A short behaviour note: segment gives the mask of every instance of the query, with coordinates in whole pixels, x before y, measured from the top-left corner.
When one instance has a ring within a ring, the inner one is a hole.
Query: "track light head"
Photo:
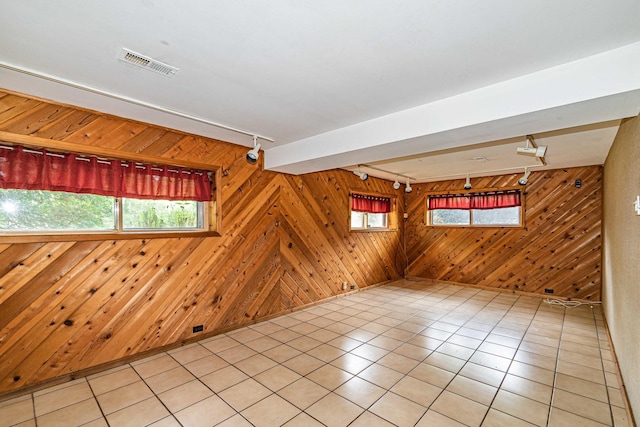
[[[399,189],[401,185],[398,180],[398,176],[396,174],[396,178],[394,183],[393,186],[394,189],[397,190]]]
[[[410,186],[410,181],[411,180],[407,179],[405,190],[406,193],[411,193],[412,191],[411,184]]]
[[[470,182],[470,176],[471,175],[467,174],[466,181],[464,185],[464,189],[467,190],[473,189],[472,188],[472,186]]]
[[[247,162],[252,164],[256,163],[259,157],[260,144],[258,144],[255,148],[246,153],[246,158]]]
[[[246,157],[247,162],[251,164],[255,164],[257,161],[259,157],[259,151],[261,147],[261,144],[257,142],[257,136],[253,137],[254,144],[254,148],[247,152]]]
[[[359,169],[352,172],[359,177],[362,181],[366,181],[368,178],[369,177],[367,173],[363,172],[362,173]]]
[[[523,186],[527,184],[528,183],[528,179],[530,175],[531,172],[527,169],[529,168],[525,168],[525,171],[523,177],[522,177],[518,180],[518,184]]]

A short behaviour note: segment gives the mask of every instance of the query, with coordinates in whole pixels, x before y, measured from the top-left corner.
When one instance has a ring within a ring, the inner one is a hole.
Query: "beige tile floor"
[[[450,285],[400,281],[318,305],[68,383],[0,403],[0,426],[323,426],[625,426],[629,425],[600,306],[568,308],[547,305],[540,299]]]

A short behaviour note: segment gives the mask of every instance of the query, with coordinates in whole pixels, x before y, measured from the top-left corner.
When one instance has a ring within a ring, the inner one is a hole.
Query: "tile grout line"
[[[97,396],[94,391],[88,378],[89,377],[85,377],[85,380],[87,383],[94,399],[99,409],[101,414],[107,425],[107,426],[111,426],[103,410],[102,406],[99,402]]]
[[[36,413],[35,402],[35,393],[31,393],[31,398],[33,415],[33,419],[36,427],[38,427],[38,418]]]
[[[558,339],[558,347],[556,353],[556,359],[554,367],[553,376],[553,382],[551,394],[549,402],[549,409],[547,415],[547,421],[546,425],[549,426],[551,418],[556,391],[556,386],[558,375],[558,370],[560,359],[560,350],[562,342],[562,337],[567,317],[567,308],[563,306],[562,321],[562,325],[560,331],[560,335]]]

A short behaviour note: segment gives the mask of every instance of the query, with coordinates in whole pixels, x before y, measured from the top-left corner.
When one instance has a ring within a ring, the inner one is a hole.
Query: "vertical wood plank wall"
[[[348,229],[348,195],[350,190],[395,194],[402,201],[402,190],[393,190],[392,183],[372,178],[365,182],[343,169],[294,177],[262,170],[260,165],[249,165],[245,160],[246,148],[227,143],[0,91],[0,131],[180,160],[219,165],[224,171],[220,184],[222,236],[214,237],[24,243],[5,244],[0,236],[0,396],[24,387],[193,338],[192,326],[204,324],[204,334],[242,324],[343,293],[342,281],[362,287],[401,277],[403,261],[400,256],[401,231],[370,233],[350,233]]]
[[[413,192],[405,197],[409,217],[406,225],[408,258],[410,263],[405,275],[504,289],[543,294],[546,287],[554,290],[553,296],[599,301],[601,297],[601,258],[602,166],[585,167],[532,172],[528,185],[524,187],[526,208],[525,228],[447,228],[426,226],[426,195],[430,192],[456,190],[463,190],[464,180],[445,181],[415,185]],[[482,188],[516,186],[520,174],[471,179],[475,189]],[[582,179],[582,187],[576,188],[574,184],[576,179]]]

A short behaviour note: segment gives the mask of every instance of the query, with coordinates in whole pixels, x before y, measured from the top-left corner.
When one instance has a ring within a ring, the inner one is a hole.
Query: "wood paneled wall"
[[[426,226],[426,195],[431,192],[463,189],[464,180],[446,181],[415,185],[413,192],[406,197],[406,206],[409,217],[406,227],[407,237],[407,251],[410,264],[406,274],[410,276],[443,280],[488,287],[543,294],[546,287],[554,290],[553,296],[599,301],[601,289],[601,223],[602,201],[602,166],[586,167],[532,172],[527,186],[523,188],[525,192],[525,228],[440,228]],[[520,174],[471,179],[474,188],[504,187],[517,185]],[[575,179],[582,179],[582,188],[575,188]]]
[[[0,131],[128,152],[221,166],[223,172],[220,185],[221,237],[147,238],[143,239],[22,243],[4,243],[0,235],[0,395],[59,377],[69,378],[73,373],[192,339],[192,327],[203,323],[205,330],[200,336],[236,326],[343,293],[342,281],[362,287],[399,278],[404,264],[399,252],[401,231],[370,233],[350,233],[348,227],[348,195],[350,190],[396,194],[402,201],[402,192],[391,189],[393,183],[372,178],[365,182],[342,169],[294,177],[262,170],[261,165],[248,165],[244,158],[248,148],[128,120],[0,91]]]

